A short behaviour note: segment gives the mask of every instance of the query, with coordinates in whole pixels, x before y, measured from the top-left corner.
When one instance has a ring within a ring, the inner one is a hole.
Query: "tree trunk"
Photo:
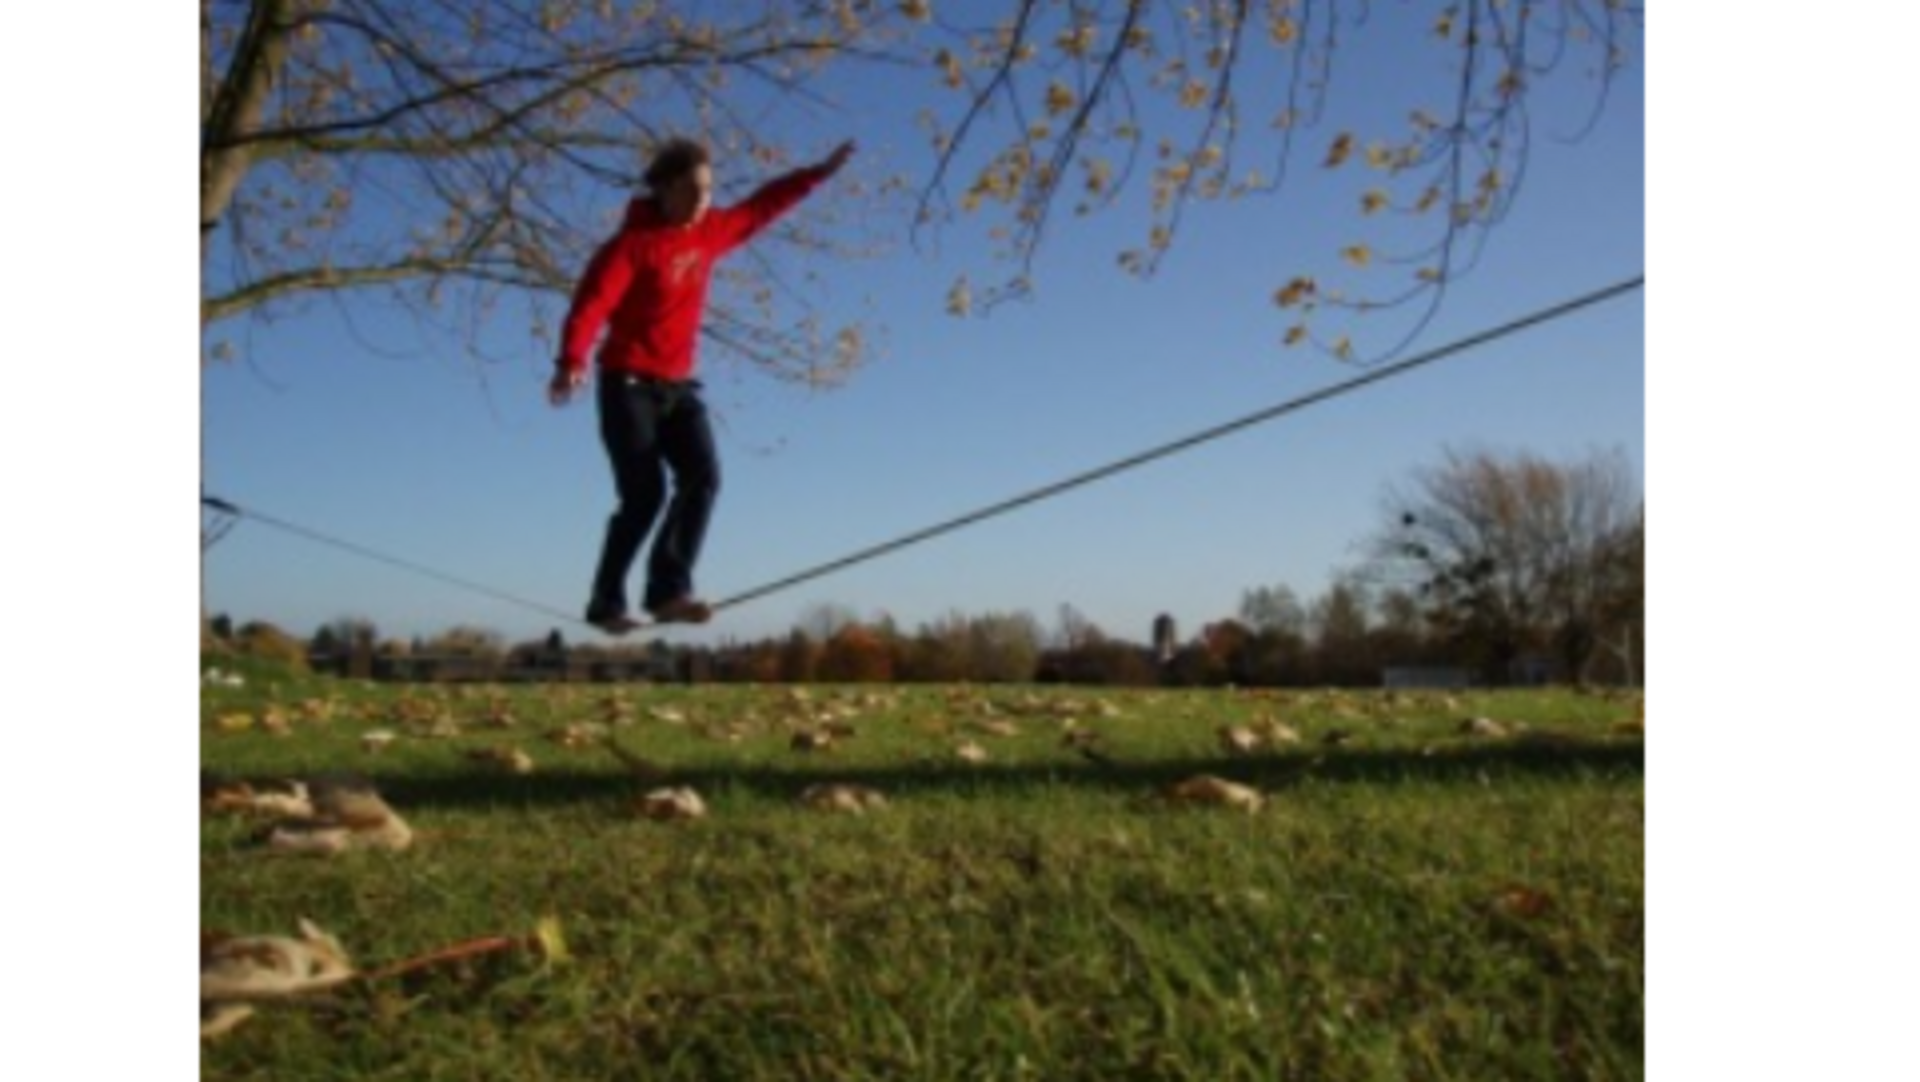
[[[226,211],[253,158],[251,147],[231,145],[237,136],[257,129],[267,107],[274,82],[287,54],[288,28],[294,0],[253,0],[248,21],[223,76],[215,72],[211,0],[201,0],[201,88],[202,134],[200,237],[202,275],[204,279],[212,232]],[[200,616],[203,623],[207,619],[205,559],[208,545],[201,545]],[[202,446],[201,477],[205,477],[204,442]]]
[[[207,631],[207,513],[199,501],[205,484],[205,404],[207,352],[207,323],[204,316],[204,304],[207,297],[207,233],[200,218],[205,191],[202,157],[207,136],[207,118],[213,104],[213,0],[194,0],[194,653],[209,647]]]
[[[207,511],[200,503],[200,496],[205,490],[205,439],[207,388],[207,371],[205,367],[205,327],[199,317],[194,317],[194,650],[197,654],[209,646],[207,631]],[[198,306],[205,293],[205,237],[197,235],[194,239],[194,305]]]

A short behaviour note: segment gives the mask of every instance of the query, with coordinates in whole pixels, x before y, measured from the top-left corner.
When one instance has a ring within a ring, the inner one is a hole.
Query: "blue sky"
[[[1302,266],[1337,274],[1338,252],[1360,229],[1350,190],[1328,187],[1311,148],[1280,195],[1194,208],[1161,271],[1143,282],[1118,272],[1114,254],[1138,242],[1142,218],[1124,213],[1058,225],[1035,268],[1038,295],[968,320],[946,314],[943,301],[956,273],[992,271],[964,227],[918,247],[869,223],[892,250],[881,258],[822,264],[816,302],[828,318],[875,311],[884,353],[846,388],[821,394],[775,384],[706,356],[710,398],[720,414],[724,488],[700,571],[700,591],[721,598],[1357,374],[1325,356],[1279,346],[1289,321],[1269,297]],[[1049,627],[1067,603],[1111,633],[1144,640],[1155,614],[1171,613],[1185,635],[1236,611],[1243,590],[1283,583],[1310,597],[1355,560],[1354,546],[1376,523],[1382,490],[1456,445],[1569,457],[1620,448],[1638,468],[1644,442],[1644,299],[1637,293],[1551,325],[972,528],[727,611],[711,628],[670,631],[673,641],[710,642],[783,633],[818,603],[914,625],[950,612],[1030,611]],[[206,369],[200,382],[204,489],[242,505],[571,614],[579,611],[613,493],[587,399],[557,412],[543,401],[547,356],[511,324],[490,330],[489,348],[517,362],[482,369],[398,315],[364,303],[347,323],[327,310],[252,330],[247,363]],[[1575,125],[1557,113],[1541,122],[1519,203],[1414,347],[1428,348],[1644,271],[1643,85],[1638,67],[1625,73],[1600,124],[1579,143],[1545,138]],[[343,553],[256,523],[243,522],[205,560],[209,610],[272,621],[302,635],[339,616],[369,617],[388,635],[427,635],[460,623],[496,628],[512,640],[542,636],[556,618]],[[820,152],[841,134],[861,141],[860,169],[909,166],[920,143],[900,114],[867,107],[770,116],[816,133]],[[1386,106],[1351,73],[1309,147]]]

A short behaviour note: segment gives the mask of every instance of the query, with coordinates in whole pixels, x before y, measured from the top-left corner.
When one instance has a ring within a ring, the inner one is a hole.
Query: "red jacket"
[[[825,177],[820,170],[809,166],[767,182],[739,205],[711,209],[693,226],[672,226],[661,221],[656,205],[649,199],[633,199],[621,230],[595,253],[577,286],[562,331],[561,365],[571,372],[584,372],[594,341],[605,325],[609,330],[597,357],[603,372],[638,374],[673,380],[689,379],[695,365],[695,349],[712,269],[718,259],[740,246],[806,197]]]

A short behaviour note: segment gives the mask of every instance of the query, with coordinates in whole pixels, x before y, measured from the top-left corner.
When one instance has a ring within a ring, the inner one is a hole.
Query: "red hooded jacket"
[[[826,176],[820,168],[810,166],[769,181],[738,205],[711,209],[696,223],[682,227],[666,224],[651,199],[633,199],[621,230],[595,253],[577,286],[563,327],[560,363],[571,373],[584,372],[590,351],[603,326],[609,329],[597,359],[603,372],[641,375],[676,381],[689,378],[695,366],[696,345],[713,265],[804,199]]]

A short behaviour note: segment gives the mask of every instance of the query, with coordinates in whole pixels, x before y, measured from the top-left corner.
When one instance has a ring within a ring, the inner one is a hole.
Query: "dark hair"
[[[655,150],[653,159],[643,175],[650,191],[659,192],[676,180],[691,173],[700,166],[710,164],[710,154],[703,144],[687,138],[672,138]]]

